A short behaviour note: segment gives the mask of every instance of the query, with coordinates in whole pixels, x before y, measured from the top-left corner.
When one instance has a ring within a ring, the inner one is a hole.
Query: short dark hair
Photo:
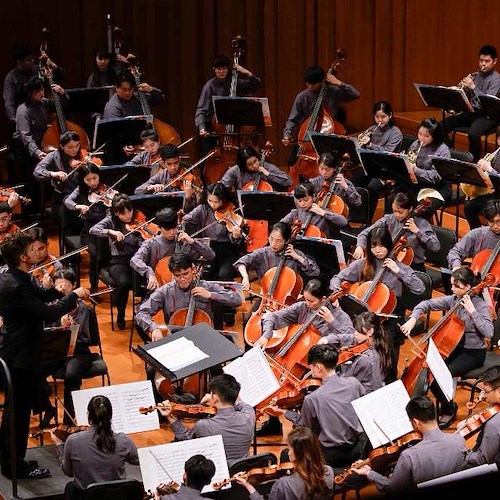
[[[485,45],[480,48],[479,52],[479,56],[483,55],[492,57],[492,59],[496,59],[497,57],[497,50],[494,46],[490,45]]]
[[[305,77],[305,82],[309,84],[315,84],[320,82],[324,80],[325,78],[325,72],[322,67],[316,66],[312,66],[308,68],[307,68],[305,72],[304,79]]]
[[[323,365],[330,370],[335,369],[338,360],[339,352],[337,348],[332,344],[324,344],[322,345],[315,345],[309,350],[307,358],[307,362],[310,366],[315,363],[319,363]]]
[[[30,56],[34,56],[34,52],[32,48],[25,44],[21,43],[19,43],[14,46],[12,50],[12,57],[14,61],[21,61],[25,59]]]
[[[0,213],[5,213],[12,214],[12,206],[11,208],[7,201],[4,202],[0,202]]]
[[[186,486],[201,491],[203,487],[209,484],[216,471],[215,465],[213,461],[200,454],[191,457],[185,462],[186,482]]]
[[[240,169],[246,171],[247,167],[246,163],[249,158],[253,157],[260,158],[258,153],[252,146],[248,146],[239,149],[237,153],[236,163]]]
[[[391,198],[391,204],[393,203],[399,206],[400,208],[408,210],[415,207],[415,196],[411,193],[406,193],[401,191],[394,194]]]
[[[465,285],[469,285],[472,287],[476,286],[481,280],[480,273],[476,274],[473,272],[469,266],[461,266],[454,270],[451,275],[455,281],[458,281]]]
[[[429,397],[425,396],[417,396],[410,399],[406,406],[406,411],[410,419],[414,418],[419,420],[423,422],[430,422],[436,419],[436,410],[435,406],[433,402]]]
[[[178,221],[178,217],[176,212],[172,209],[167,207],[162,209],[155,214],[156,223],[163,229],[171,229],[177,227]]]
[[[111,208],[112,214],[124,213],[125,210],[134,210],[130,200],[129,196],[123,193],[118,193],[113,197],[112,204]]]
[[[493,366],[484,371],[480,378],[481,381],[489,385],[494,388],[500,388],[500,366]]]
[[[170,258],[168,264],[169,269],[171,272],[178,271],[191,268],[193,266],[193,262],[192,258],[189,254],[182,252],[174,254]]]
[[[162,159],[165,160],[179,157],[180,155],[179,149],[174,145],[172,144],[165,144],[159,148],[159,152]]]
[[[325,283],[320,280],[316,278],[312,278],[314,279],[309,280],[305,286],[303,292],[307,291],[317,298],[320,299],[328,294],[328,288]]]
[[[334,156],[332,153],[326,152],[328,153],[324,153],[320,156],[319,163],[319,164],[323,163],[326,167],[331,168],[336,168],[338,161],[338,157]]]
[[[483,208],[482,211],[483,216],[488,220],[486,221],[492,222],[496,216],[500,215],[500,199],[495,199],[497,200],[489,200],[485,203]]]
[[[142,143],[146,140],[151,140],[155,142],[159,142],[159,136],[155,129],[151,128],[146,128],[141,132],[140,137]]]
[[[23,87],[23,91],[26,97],[30,97],[34,93],[33,92],[42,90],[44,87],[44,81],[38,76],[32,76],[24,83]]]
[[[70,282],[73,286],[76,285],[77,279],[75,271],[71,268],[63,268],[58,270],[54,273],[53,278],[54,281],[58,279],[64,279]]]
[[[220,68],[225,67],[229,68],[231,65],[229,58],[227,56],[219,54],[215,56],[212,63],[212,67],[216,68]]]
[[[135,81],[133,77],[130,73],[126,72],[118,72],[115,77],[115,86],[118,87],[124,82],[128,82],[134,89],[135,86]]]
[[[5,261],[8,266],[13,268],[19,266],[21,255],[26,254],[28,246],[34,242],[33,238],[29,235],[23,232],[17,232],[11,235],[8,235],[1,245],[0,250]]]
[[[45,229],[41,227],[33,227],[27,231],[27,234],[32,238],[33,242],[38,241],[42,242],[43,243],[48,244],[48,237],[47,233]]]
[[[311,182],[307,181],[301,183],[296,186],[293,192],[293,194],[296,199],[300,199],[304,198],[308,196],[313,196],[314,194],[314,187]]]
[[[236,379],[235,377],[229,374],[223,374],[215,377],[210,381],[208,388],[209,392],[211,392],[217,395],[223,403],[228,404],[234,404],[239,394],[241,387],[240,383]]]
[[[71,141],[80,141],[80,137],[79,134],[73,131],[67,130],[69,131],[63,132],[60,136],[60,138],[59,142],[61,146],[65,146],[66,145]]]
[[[279,231],[282,235],[284,240],[287,241],[290,239],[292,232],[290,224],[283,222],[276,222],[272,227],[271,232],[275,230]]]
[[[221,201],[227,202],[231,200],[231,195],[229,189],[225,185],[220,182],[216,182],[207,186],[207,196],[210,195],[216,196]]]

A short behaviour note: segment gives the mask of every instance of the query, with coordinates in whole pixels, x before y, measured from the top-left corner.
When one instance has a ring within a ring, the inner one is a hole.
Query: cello
[[[145,94],[143,91],[139,90],[139,86],[141,85],[141,80],[140,78],[141,74],[137,65],[137,59],[135,55],[130,54],[126,57],[130,67],[130,71],[134,78],[135,83],[143,115],[152,115],[151,109]],[[165,144],[170,144],[179,145],[181,141],[178,133],[172,126],[154,117],[153,122],[153,129],[157,132],[160,139],[160,143]]]
[[[42,138],[42,150],[47,153],[58,149],[60,144],[60,135],[69,130],[73,131],[79,135],[81,147],[89,151],[90,145],[88,136],[84,129],[78,125],[65,119],[62,104],[58,93],[53,90],[54,83],[52,70],[47,63],[49,57],[47,53],[48,47],[48,41],[49,31],[45,27],[42,31],[43,40],[40,47],[41,56],[40,57],[40,66],[44,76],[48,82],[50,87],[56,114],[56,119],[48,128],[45,132]]]
[[[212,127],[216,135],[219,135],[219,144],[215,149],[218,154],[205,164],[203,175],[206,184],[211,184],[220,180],[225,172],[232,166],[236,164],[236,156],[242,141],[241,137],[255,135],[256,131],[254,127],[242,127],[235,133],[235,126],[230,124],[226,125],[218,124],[215,119],[215,114],[212,123]],[[238,72],[236,68],[240,61],[241,56],[246,52],[246,38],[238,34],[237,36],[232,38],[230,46],[233,50],[233,65],[230,88],[229,97],[233,98],[237,96]]]
[[[325,78],[310,117],[303,122],[299,130],[298,137],[298,143],[297,160],[290,168],[289,174],[292,179],[292,186],[296,185],[303,178],[311,178],[315,176],[317,171],[317,155],[310,140],[309,132],[320,132],[326,134],[334,134],[345,135],[346,131],[343,125],[334,119],[323,105],[323,101],[329,86],[330,85]],[[337,49],[335,61],[329,66],[328,73],[335,76],[346,59],[345,49]]]
[[[349,209],[347,203],[338,195],[334,194],[337,176],[350,164],[350,158],[347,152],[336,168],[332,177],[329,182],[325,182],[322,189],[317,194],[317,203],[322,209],[331,211],[338,214],[342,215],[347,218],[349,214]]]
[[[426,365],[426,351],[420,347],[432,338],[437,348],[443,359],[447,359],[459,343],[463,336],[465,326],[463,321],[455,314],[463,305],[463,300],[458,300],[455,304],[420,340],[417,345],[409,336],[417,349],[416,356],[404,367],[401,379],[405,387],[409,394],[422,391],[427,392],[428,385],[432,382],[432,374],[428,373]],[[480,294],[485,287],[491,286],[495,278],[493,275],[487,275],[483,281],[474,287],[467,291],[465,295]]]

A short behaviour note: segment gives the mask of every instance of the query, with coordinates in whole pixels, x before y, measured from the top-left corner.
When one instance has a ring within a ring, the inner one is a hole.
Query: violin
[[[0,201],[8,201],[8,200],[13,193],[16,193],[15,187],[0,187]],[[24,196],[19,195],[19,199],[22,203],[27,204],[29,204],[33,201],[29,198]],[[20,187],[22,186],[17,186]]]
[[[98,167],[102,167],[103,163],[101,159],[94,156],[85,149],[81,148],[77,156],[77,157],[69,159],[69,164],[72,169],[76,169],[86,164],[91,163]]]
[[[457,426],[456,433],[460,434],[465,440],[472,436],[478,432],[483,428],[487,421],[500,412],[500,404],[496,403],[482,412],[471,416],[460,422]]]
[[[106,207],[110,208],[112,204],[113,197],[118,193],[118,191],[107,187],[105,183],[100,183],[96,189],[88,193],[88,201],[93,205],[100,202],[104,204]]]
[[[371,342],[369,340],[365,340],[353,346],[347,346],[340,349],[339,355],[337,363],[337,366],[341,364],[345,363],[369,350],[371,346]]]
[[[128,223],[125,224],[125,228],[128,232],[124,235],[125,237],[134,232],[139,232],[144,239],[148,239],[158,235],[160,232],[159,226],[151,222],[155,219],[154,217],[148,220],[144,214],[140,210],[135,210],[132,220]]]
[[[229,478],[222,481],[213,483],[212,486],[215,490],[219,490],[230,483],[234,481],[238,478],[245,477],[249,483],[255,485],[278,479],[283,476],[290,475],[294,472],[295,465],[291,462],[284,462],[280,464],[276,464],[266,467],[255,468],[245,472],[240,472]]]
[[[170,481],[167,483],[160,483],[156,488],[157,494],[161,496],[166,495],[174,494],[178,492],[180,488],[180,484],[174,481]],[[143,495],[143,500],[150,500],[154,499],[156,495],[150,489]]]
[[[54,273],[56,269],[55,267],[56,257],[51,255],[47,255],[47,256],[43,261],[38,264],[31,274],[35,278],[41,282],[45,276],[50,276]]]
[[[48,256],[46,260],[48,262],[39,264],[34,267],[28,271],[29,274],[36,275],[39,271],[48,267],[52,267],[56,263],[66,259],[74,255],[76,255],[88,249],[90,247],[86,244],[85,246],[65,254],[55,259],[53,256]]]
[[[59,426],[42,429],[38,429],[30,433],[29,436],[31,438],[37,438],[41,437],[44,433],[53,432],[61,441],[65,442],[70,435],[87,430],[89,426],[85,425],[81,426],[75,425],[59,425]]]
[[[0,243],[4,241],[6,239],[7,235],[11,235],[17,232],[22,231],[16,224],[12,223],[8,226],[8,229],[4,232],[0,233]]]
[[[334,480],[335,484],[340,485],[347,479],[354,469],[360,468],[365,465],[370,465],[373,470],[382,474],[389,470],[392,465],[396,462],[403,450],[413,445],[422,440],[422,434],[416,431],[412,431],[393,441],[386,445],[376,448],[370,452],[368,458],[352,465],[343,472],[335,476]]]
[[[228,232],[232,232],[235,227],[239,227],[242,231],[242,236],[247,244],[250,244],[252,241],[250,237],[243,229],[245,222],[244,218],[240,215],[236,213],[236,208],[233,203],[229,202],[225,202],[220,208],[214,211],[214,215],[216,220],[221,223],[226,225]]]
[[[301,407],[306,396],[321,386],[322,382],[321,380],[312,378],[307,378],[300,381],[294,388],[290,389],[286,388],[281,391],[274,397],[272,402],[270,402],[270,406],[275,405],[282,409],[291,410],[295,410]],[[262,411],[272,415],[268,408],[265,408]]]
[[[161,409],[171,408],[172,415],[179,419],[201,419],[213,417],[217,414],[217,408],[201,405],[192,405],[180,404],[168,402],[168,405],[164,403],[163,405],[154,405],[147,407],[140,407],[138,411],[142,414],[148,414],[156,410]]]

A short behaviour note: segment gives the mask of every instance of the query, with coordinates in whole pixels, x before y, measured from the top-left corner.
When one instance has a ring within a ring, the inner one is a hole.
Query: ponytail
[[[88,412],[89,423],[90,423],[96,426],[95,436],[97,436],[96,441],[96,445],[100,451],[105,451],[109,453],[114,453],[116,444],[111,425],[112,415],[112,408],[111,403],[107,397],[100,395],[93,397],[89,402],[87,410]]]

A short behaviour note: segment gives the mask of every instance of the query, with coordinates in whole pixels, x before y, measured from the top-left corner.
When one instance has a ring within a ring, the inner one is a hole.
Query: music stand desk
[[[71,337],[71,331],[69,328],[59,327],[46,327],[43,332],[42,339],[41,360],[42,362],[63,361],[66,357],[69,349]]]
[[[500,124],[500,98],[490,95],[480,96],[479,99],[483,112],[491,119],[497,122],[497,125]]]
[[[166,377],[172,382],[174,382],[234,359],[242,355],[243,351],[219,332],[206,323],[200,323],[195,325],[174,333],[157,341],[142,345],[137,346],[134,351],[139,357],[152,366]],[[147,352],[155,347],[175,341],[183,336],[190,340],[201,350],[209,356],[209,357],[174,372],[169,370],[152,356]]]
[[[456,87],[452,87],[429,85],[413,83],[424,104],[428,107],[441,109],[443,120],[445,117],[445,113],[450,111],[461,112],[473,112],[473,108],[464,90]]]
[[[68,111],[73,112],[82,112],[86,113],[91,112],[95,112],[102,113],[107,102],[108,102],[110,95],[110,91],[115,87],[111,86],[107,86],[105,87],[91,87],[66,89],[69,100]]]
[[[119,118],[103,119],[97,120],[95,124],[93,146],[94,150],[106,143],[121,147],[128,145],[132,145],[141,144],[140,135],[148,125],[153,122],[153,115],[139,115]]]
[[[325,281],[329,282],[332,277],[340,272],[341,268],[337,252],[337,248],[334,243],[334,241],[338,241],[341,249],[343,244],[338,240],[314,237],[306,237],[298,236],[293,243],[294,248],[313,258],[320,268],[321,273],[320,278]]]
[[[146,166],[111,165],[110,165],[100,167],[99,171],[100,181],[108,186],[112,185],[120,179],[123,175],[127,174],[127,178],[122,181],[116,188],[117,191],[130,195],[133,195],[136,188],[147,181],[150,177],[151,172],[151,168]]]
[[[130,200],[134,207],[145,212],[147,216],[153,217],[156,213],[158,211],[164,208],[170,208],[176,212],[178,212],[184,205],[185,194],[182,190],[177,192],[173,192],[157,193],[141,195],[131,195]]]
[[[265,125],[264,116],[261,102],[243,97],[235,97],[213,96],[214,115],[218,124],[227,125],[233,125],[238,128],[241,126],[255,126],[260,128]]]
[[[350,162],[354,165],[361,165],[364,169],[362,159],[359,153],[361,150],[358,145],[357,138],[334,134],[326,134],[315,132],[308,132],[312,144],[319,158],[323,153],[331,153],[336,157],[336,161],[338,162],[342,161],[345,154],[349,154]]]
[[[293,196],[286,193],[276,192],[254,191],[249,191],[237,190],[239,206],[242,207],[242,212],[245,219],[256,220],[265,220],[272,224],[281,220],[295,208],[295,202]]]

